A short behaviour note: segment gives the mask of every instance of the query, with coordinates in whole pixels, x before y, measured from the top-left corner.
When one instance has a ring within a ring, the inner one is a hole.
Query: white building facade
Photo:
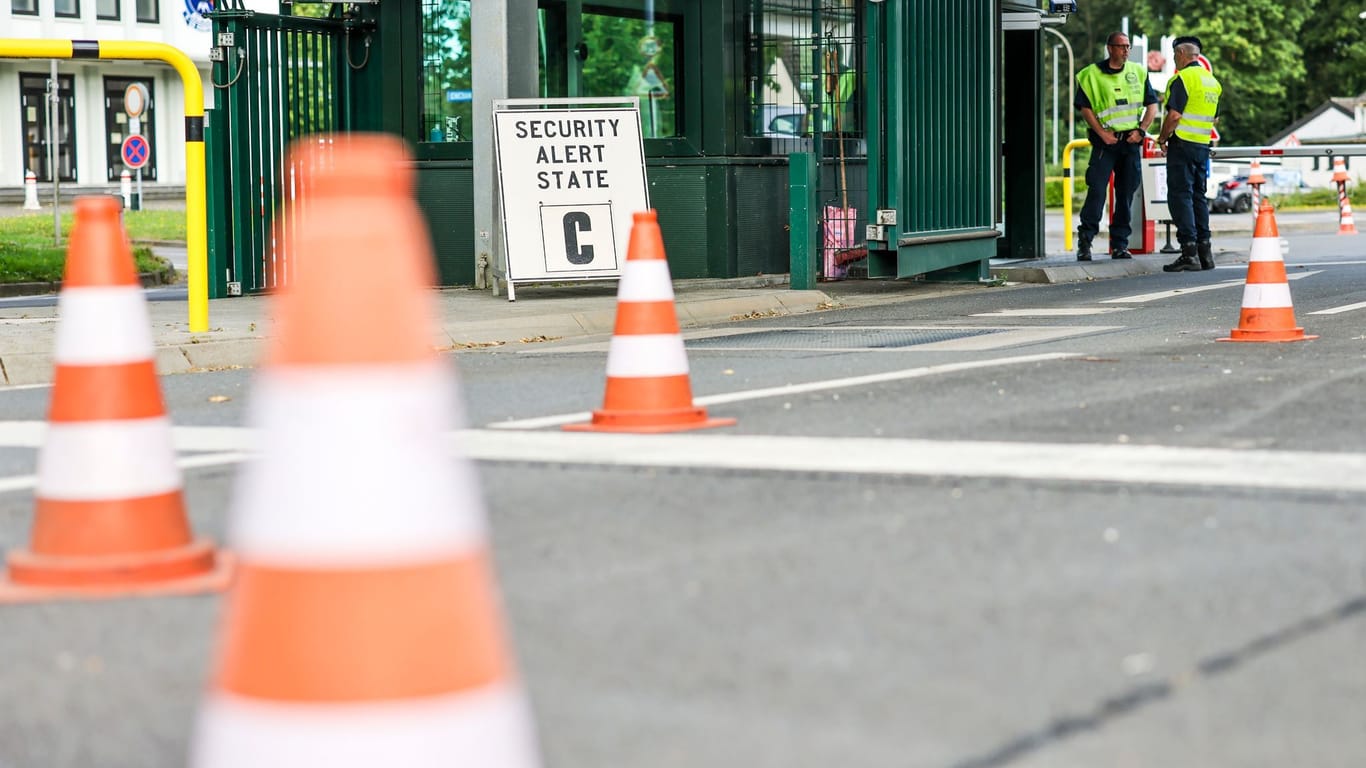
[[[177,71],[160,62],[56,59],[59,88],[55,122],[55,167],[49,155],[48,126],[51,60],[0,58],[0,187],[21,187],[29,169],[44,183],[51,181],[55,170],[62,184],[99,191],[118,184],[124,166],[119,148],[134,128],[149,141],[152,154],[143,170],[143,184],[181,186],[185,183],[184,86]],[[214,88],[209,74],[210,22],[203,14],[215,5],[208,0],[0,0],[0,38],[161,42],[185,52],[201,73],[206,108],[212,106]],[[124,112],[124,92],[131,83],[143,83],[149,94],[148,108],[136,123]]]

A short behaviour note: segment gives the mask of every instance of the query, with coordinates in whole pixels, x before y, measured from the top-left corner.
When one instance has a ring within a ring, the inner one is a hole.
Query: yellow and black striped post
[[[149,60],[163,61],[173,67],[182,79],[185,95],[186,199],[189,329],[192,334],[209,330],[206,188],[204,136],[203,86],[198,70],[186,54],[170,45],[154,42],[0,38],[0,58],[56,59]]]

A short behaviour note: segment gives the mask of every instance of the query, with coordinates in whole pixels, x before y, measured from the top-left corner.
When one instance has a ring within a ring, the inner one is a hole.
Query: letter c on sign
[[[591,220],[587,213],[580,211],[566,213],[563,220],[567,259],[571,264],[580,265],[590,264],[594,257],[594,248],[590,244],[580,248],[578,240],[579,232],[591,232]]]

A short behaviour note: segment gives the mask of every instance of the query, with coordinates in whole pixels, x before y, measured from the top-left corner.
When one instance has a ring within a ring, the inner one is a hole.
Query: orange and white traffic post
[[[148,309],[120,217],[120,205],[114,197],[78,197],[58,307],[54,376],[46,434],[38,456],[35,514],[28,548],[8,553],[8,579],[0,584],[0,602],[209,591],[227,586],[228,563],[209,542],[195,537],[188,521],[168,417],[161,394]]]
[[[607,377],[603,407],[593,412],[591,423],[564,425],[565,430],[646,433],[662,433],[734,425],[734,418],[709,418],[705,408],[694,405],[685,348],[677,320],[672,283],[655,210],[634,213],[627,257],[618,286],[617,313],[607,361]]]
[[[1354,235],[1358,234],[1354,224],[1353,216],[1347,189],[1347,183],[1350,179],[1345,167],[1345,158],[1337,155],[1334,159],[1334,170],[1333,181],[1337,184],[1340,218],[1339,235]]]
[[[524,768],[539,766],[529,711],[519,686],[498,605],[478,478],[469,460],[451,458],[450,434],[458,425],[455,371],[434,349],[437,326],[430,243],[416,202],[410,156],[398,138],[357,134],[327,143],[295,143],[289,165],[306,176],[289,225],[276,235],[290,241],[295,276],[274,299],[275,333],[254,383],[252,423],[259,429],[259,455],[240,472],[231,508],[230,536],[239,559],[238,577],[226,602],[217,657],[194,742],[192,764],[201,768],[240,768],[244,766],[413,767],[457,765]]]
[[[1232,330],[1229,337],[1217,339],[1221,341],[1256,342],[1285,342],[1317,339],[1317,335],[1305,335],[1303,327],[1297,327],[1285,267],[1280,250],[1280,240],[1271,203],[1263,201],[1259,213],[1249,258],[1249,264],[1238,327]]]
[[[1253,158],[1250,164],[1248,183],[1251,188],[1251,208],[1255,224],[1258,217],[1261,206],[1261,189],[1266,180],[1262,173],[1261,166],[1259,159]]]

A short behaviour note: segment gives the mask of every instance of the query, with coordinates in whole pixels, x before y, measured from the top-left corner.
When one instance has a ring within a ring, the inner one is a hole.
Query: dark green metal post
[[[817,159],[814,153],[791,153],[789,157],[790,210],[789,214],[790,236],[790,287],[795,290],[810,290],[816,287],[818,263],[818,229],[819,225]]]
[[[226,174],[219,163],[209,161],[206,165],[207,242],[208,250],[208,282],[209,298],[221,298],[227,295],[226,283],[227,261],[231,248],[226,217],[225,203],[228,198],[226,186]],[[215,121],[216,110],[206,109],[204,125],[206,158],[221,158],[220,139]]]

